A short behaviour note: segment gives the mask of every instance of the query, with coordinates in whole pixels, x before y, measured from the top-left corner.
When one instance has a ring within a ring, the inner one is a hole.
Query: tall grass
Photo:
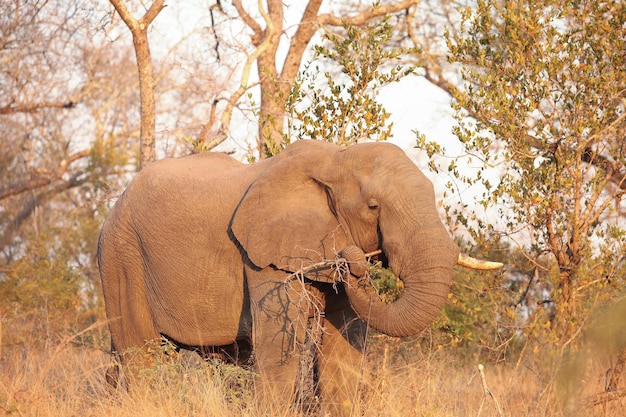
[[[287,407],[277,404],[262,409],[254,403],[252,372],[228,365],[202,362],[194,354],[184,353],[174,360],[161,363],[143,374],[143,383],[134,386],[130,393],[122,389],[110,393],[103,376],[110,363],[109,355],[101,348],[78,343],[76,338],[68,338],[59,344],[45,348],[22,346],[3,346],[0,359],[0,415],[49,417],[64,416],[113,416],[117,417],[192,416],[292,416]],[[435,346],[419,349],[408,359],[397,355],[393,345],[384,344],[369,355],[361,376],[362,398],[354,405],[353,416],[483,416],[606,416],[626,415],[626,399],[617,399],[604,406],[586,407],[584,400],[586,396],[603,390],[603,373],[608,365],[607,359],[586,355],[578,356],[575,367],[562,369],[540,360],[542,352],[517,363],[486,364],[482,376],[477,363],[461,363],[454,351]]]

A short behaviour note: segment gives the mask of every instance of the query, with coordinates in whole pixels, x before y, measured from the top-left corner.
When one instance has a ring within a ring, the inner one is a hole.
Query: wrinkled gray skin
[[[337,413],[346,412],[355,396],[367,324],[390,336],[412,336],[427,327],[439,313],[447,296],[458,251],[441,222],[436,210],[432,184],[397,146],[384,143],[357,144],[346,149],[325,142],[297,141],[275,157],[248,166],[222,154],[208,153],[154,162],[139,173],[113,207],[103,227],[98,245],[98,256],[113,349],[125,364],[136,358],[137,348],[163,335],[183,347],[231,347],[252,345],[259,379],[259,396],[273,402],[292,398],[299,368],[299,348],[305,339],[305,329],[318,309],[326,311],[317,362],[320,393],[325,409]],[[382,303],[357,279],[363,275],[364,254],[381,248],[390,268],[403,280],[405,291],[394,304]],[[306,285],[289,277],[291,273],[325,259],[333,260],[342,255],[350,261],[352,275],[343,273],[343,282],[333,285],[338,273],[329,267],[307,273]]]

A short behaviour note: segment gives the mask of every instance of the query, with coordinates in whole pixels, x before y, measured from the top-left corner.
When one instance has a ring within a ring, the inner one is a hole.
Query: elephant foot
[[[105,379],[107,384],[107,388],[111,393],[117,389],[120,377],[120,368],[118,364],[112,363],[107,369],[105,375]]]

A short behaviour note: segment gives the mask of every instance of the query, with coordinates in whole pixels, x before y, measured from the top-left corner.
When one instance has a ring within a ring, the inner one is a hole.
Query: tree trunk
[[[145,14],[138,20],[131,14],[123,0],[110,0],[122,19],[130,30],[132,34],[138,70],[141,105],[140,138],[140,168],[144,167],[155,159],[155,130],[156,118],[155,113],[154,78],[148,39],[148,29],[150,24],[164,7],[164,0],[155,0]]]
[[[151,162],[155,160],[155,130],[156,118],[155,114],[154,79],[148,40],[146,26],[146,30],[133,31],[133,40],[138,68],[141,105],[140,144],[140,167],[142,168]]]

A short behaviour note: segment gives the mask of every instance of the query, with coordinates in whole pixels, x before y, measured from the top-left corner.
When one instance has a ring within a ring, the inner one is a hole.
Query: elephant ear
[[[316,177],[305,171],[311,167],[319,168],[319,163],[325,164],[322,159],[315,159],[313,152],[278,159],[273,163],[266,161],[271,164],[250,186],[236,210],[231,223],[231,230],[252,263],[261,269],[271,265],[293,272],[324,259],[335,258],[335,254],[345,246],[347,241],[346,236],[330,207],[325,185]]]

